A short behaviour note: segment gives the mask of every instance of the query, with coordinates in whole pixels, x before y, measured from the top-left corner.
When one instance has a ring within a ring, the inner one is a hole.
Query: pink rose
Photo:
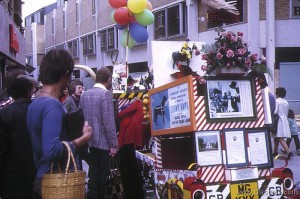
[[[206,54],[202,54],[202,60],[207,60],[207,55]]]
[[[218,54],[216,56],[218,60],[221,60],[223,57],[224,56],[220,53],[216,53]]]
[[[232,33],[230,32],[228,32],[226,36],[229,40],[230,39],[232,38]]]
[[[234,51],[230,49],[228,51],[227,49],[226,55],[229,59],[230,58],[234,57]]]
[[[249,68],[252,64],[252,63],[250,59],[246,59],[248,60],[245,60],[245,66],[247,66]]]
[[[241,56],[245,54],[246,53],[246,49],[242,48],[240,49],[238,49],[238,55],[242,55]]]
[[[255,53],[256,54],[252,54],[250,57],[251,60],[253,61],[257,61],[258,57],[259,56]]]

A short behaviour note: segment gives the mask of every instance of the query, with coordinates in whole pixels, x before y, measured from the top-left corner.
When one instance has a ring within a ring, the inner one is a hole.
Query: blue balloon
[[[124,30],[127,26],[128,25],[124,25],[116,24],[116,28],[120,30]]]
[[[129,26],[129,31],[131,36],[136,42],[141,43],[146,42],[149,37],[149,34],[146,27],[137,23],[130,23]]]

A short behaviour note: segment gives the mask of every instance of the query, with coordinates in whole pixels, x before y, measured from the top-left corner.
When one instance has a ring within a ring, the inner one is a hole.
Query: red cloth
[[[142,124],[144,115],[143,114],[143,106],[141,101],[137,100],[131,104],[126,108],[118,113],[117,117],[120,119],[120,130],[118,138],[118,144],[120,148],[125,144],[134,144],[135,148],[144,146],[143,145],[142,128],[143,130]]]

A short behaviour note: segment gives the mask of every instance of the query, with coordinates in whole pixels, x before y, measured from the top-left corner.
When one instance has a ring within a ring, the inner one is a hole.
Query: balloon
[[[125,25],[129,23],[129,20],[131,15],[129,10],[125,7],[123,7],[116,9],[116,10],[114,14],[114,18],[117,23],[121,25]]]
[[[137,21],[133,15],[131,15],[129,19],[129,22],[132,23],[137,23]]]
[[[152,11],[153,8],[151,3],[148,1],[147,2],[146,8],[151,11]]]
[[[114,15],[116,10],[114,9],[110,14],[110,18],[112,22],[112,23],[116,23],[115,18],[114,20]]]
[[[140,13],[134,14],[134,16],[137,22],[140,23],[140,24],[145,26],[150,25],[154,22],[154,16],[152,12],[147,9],[144,10],[144,11]]]
[[[128,26],[124,25],[116,24],[116,28],[120,30],[123,30]]]
[[[109,4],[114,8],[116,8],[125,7],[127,4],[127,0],[109,0]]]
[[[146,27],[141,25],[137,23],[130,23],[129,26],[129,31],[131,36],[136,42],[141,43],[146,42],[149,36],[148,32]]]
[[[121,41],[122,44],[125,48],[128,44],[128,48],[132,48],[135,44],[135,42],[128,32],[128,30],[124,30],[122,34]],[[128,43],[127,41],[128,38]]]
[[[139,13],[141,12],[146,8],[147,4],[147,0],[128,0],[127,5],[129,10],[134,13]]]

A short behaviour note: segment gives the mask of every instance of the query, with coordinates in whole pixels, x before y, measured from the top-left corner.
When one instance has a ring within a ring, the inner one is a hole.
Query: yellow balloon
[[[151,11],[153,9],[152,5],[148,0],[147,3],[146,8]]]
[[[129,10],[134,13],[141,13],[146,8],[147,4],[147,0],[128,0],[127,5]]]

